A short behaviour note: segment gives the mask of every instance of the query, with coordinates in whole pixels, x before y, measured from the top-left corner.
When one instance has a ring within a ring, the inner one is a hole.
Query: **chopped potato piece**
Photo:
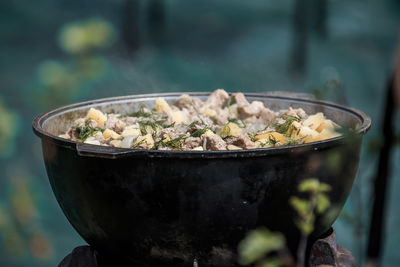
[[[333,138],[339,136],[340,136],[340,134],[334,131],[330,130],[326,128],[320,132],[313,140],[314,142],[323,140]]]
[[[242,148],[234,145],[228,145],[227,148],[229,150],[242,150]]]
[[[291,125],[293,126],[295,130],[299,130],[302,126],[300,122],[294,121],[293,121]],[[288,133],[290,130],[291,129],[288,129]]]
[[[153,138],[151,134],[148,134],[144,136],[140,136],[136,139],[135,144],[137,145],[145,143],[146,144],[148,148],[152,148],[154,146],[154,142]]]
[[[204,150],[203,147],[199,146],[197,147],[196,147],[190,150],[195,151],[203,151]]]
[[[100,145],[100,142],[93,137],[88,137],[84,142],[84,143],[89,144],[96,145]]]
[[[234,105],[230,105],[228,108],[228,112],[230,115],[230,117],[237,118],[239,117],[238,110],[238,105],[236,104],[232,104]]]
[[[121,141],[120,146],[122,148],[131,148],[136,137],[134,136],[128,136],[126,137]]]
[[[303,126],[300,130],[298,134],[299,137],[304,138],[304,140],[306,143],[313,142],[316,137],[317,137],[319,133],[318,132],[314,130],[309,127],[305,126]]]
[[[171,108],[167,102],[161,97],[157,98],[156,98],[155,102],[155,106],[156,112],[164,112],[166,113],[171,111]]]
[[[124,129],[124,130],[131,129],[139,129],[139,127],[138,123],[134,123],[136,124],[126,126]]]
[[[105,131],[104,129],[103,136],[106,139],[112,138],[113,139],[117,139],[121,138],[121,135],[120,135],[114,131],[110,129],[106,129]]]
[[[107,116],[105,115],[99,110],[92,108],[91,107],[87,114],[86,118],[89,119],[95,120],[98,124],[99,127],[103,128],[107,120]]]
[[[165,143],[171,140],[170,136],[166,134],[164,134],[163,137],[162,142]]]
[[[133,136],[137,136],[141,134],[140,130],[139,129],[131,128],[129,129],[125,129],[121,134],[122,137]]]
[[[204,116],[205,115],[209,117],[214,117],[218,114],[217,113],[214,109],[208,108],[206,108],[204,112]]]
[[[187,119],[183,112],[179,111],[171,111],[171,115],[172,121],[176,123],[177,124],[182,123],[186,123],[187,121]]]
[[[308,127],[311,129],[315,130],[325,121],[325,117],[324,117],[323,113],[320,112],[313,115],[310,115],[303,123],[303,125]]]
[[[216,135],[214,132],[209,129],[208,129],[202,134],[208,136],[212,136]]]
[[[255,136],[254,138],[256,141],[263,140],[268,140],[273,139],[277,141],[278,142],[282,143],[286,142],[287,138],[282,134],[277,132],[268,132],[266,133],[260,134]]]
[[[113,140],[109,142],[111,143],[110,144],[115,147],[120,147],[121,146],[121,142],[123,141],[119,140]]]
[[[62,134],[58,136],[58,137],[66,139],[69,139],[71,137],[67,134]]]
[[[226,137],[230,136],[234,137],[238,137],[242,134],[242,130],[236,123],[230,122],[224,126],[218,133],[221,137]]]
[[[316,130],[319,132],[321,132],[325,129],[327,129],[331,131],[334,131],[337,126],[333,121],[326,119],[328,120],[325,120],[320,124]]]

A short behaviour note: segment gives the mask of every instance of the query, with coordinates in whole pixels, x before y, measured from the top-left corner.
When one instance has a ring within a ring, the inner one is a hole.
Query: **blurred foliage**
[[[0,98],[0,124],[4,127],[0,127],[0,158],[10,157],[13,153],[15,151],[17,134],[20,128],[21,119],[19,115],[15,111],[9,110]]]
[[[33,191],[29,177],[25,174],[17,170],[13,170],[11,175],[9,176],[10,180],[8,199],[4,199],[5,203],[0,202],[0,244],[3,245],[9,256],[19,259],[28,255],[40,260],[47,260],[52,257],[52,244],[42,231],[39,225],[38,219],[39,214],[36,208],[37,204]]]
[[[297,213],[299,218],[296,220],[296,224],[304,237],[308,236],[314,229],[315,213],[320,214],[324,212],[329,207],[330,203],[328,196],[325,193],[331,190],[331,188],[328,184],[322,183],[317,179],[308,179],[301,182],[298,187],[299,192],[309,193],[309,198],[304,199],[294,196],[290,198],[290,202],[291,206],[295,209]]]
[[[85,20],[68,23],[61,28],[58,35],[58,43],[62,50],[66,52],[70,58],[70,61],[46,60],[39,64],[37,72],[37,80],[36,84],[31,92],[32,97],[36,105],[43,109],[63,105],[72,101],[78,96],[86,92],[91,90],[96,83],[101,81],[107,74],[109,70],[109,61],[98,53],[113,44],[117,35],[112,25],[105,21],[99,18],[93,18]]]
[[[272,232],[265,228],[259,228],[248,233],[245,238],[239,243],[238,250],[238,262],[242,265],[249,265],[253,264],[257,267],[294,266],[294,261],[292,257],[286,253],[286,241],[282,233],[278,232]],[[297,257],[300,261],[296,266],[303,266],[304,258],[306,251],[306,241],[308,236],[314,229],[315,214],[320,214],[326,211],[330,206],[330,201],[326,193],[331,190],[330,185],[320,182],[317,178],[304,179],[298,187],[298,193],[306,193],[309,197],[305,199],[293,196],[289,199],[289,203],[297,213],[298,217],[295,221],[297,226],[301,233],[302,239],[299,245]],[[302,257],[299,257],[301,253]]]
[[[66,52],[72,54],[70,55],[75,55],[91,53],[95,50],[97,50],[109,47],[115,40],[116,36],[113,26],[107,22],[100,18],[93,18],[85,20],[78,21],[65,24],[61,29],[59,35],[58,39],[60,47]]]
[[[279,262],[275,259],[271,260],[264,260],[265,255],[278,250],[282,249],[285,245],[285,238],[281,233],[277,232],[272,232],[265,228],[261,228],[252,231],[248,233],[245,239],[240,242],[238,247],[239,255],[239,264],[244,265],[248,265],[256,262],[260,262],[258,266],[279,266]],[[265,265],[268,264],[273,264],[278,262],[278,265]]]
[[[92,89],[94,85],[105,77],[109,70],[109,61],[99,53],[112,44],[116,38],[116,33],[112,25],[98,17],[85,20],[68,23],[61,27],[58,36],[58,43],[62,50],[67,53],[67,60],[60,60],[48,59],[40,63],[37,68],[37,79],[26,96],[42,110],[68,103],[80,95]],[[39,205],[31,175],[30,164],[22,159],[16,162],[14,158],[6,169],[3,178],[5,182],[0,181],[0,196],[0,249],[0,257],[4,256],[12,258],[14,263],[25,262],[30,259],[40,262],[49,261],[53,256],[53,244],[47,237],[41,226],[41,215],[38,209]],[[7,160],[16,152],[18,133],[22,125],[22,119],[19,114],[12,110],[0,99],[0,122],[3,126],[0,130],[0,159]],[[27,147],[23,147],[23,153],[27,153]]]

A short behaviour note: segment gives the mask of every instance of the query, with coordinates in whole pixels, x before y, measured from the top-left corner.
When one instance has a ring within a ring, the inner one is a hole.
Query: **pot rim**
[[[310,143],[275,147],[242,150],[202,151],[190,151],[156,150],[130,149],[92,145],[64,139],[46,132],[42,127],[44,122],[48,119],[61,113],[72,111],[87,106],[109,103],[115,104],[127,102],[134,99],[147,100],[152,100],[156,97],[172,98],[176,98],[183,94],[188,94],[192,96],[207,96],[211,92],[174,92],[172,93],[162,93],[142,94],[122,96],[103,98],[81,102],[63,106],[40,114],[33,120],[32,127],[35,134],[43,140],[50,141],[60,146],[76,150],[79,155],[83,156],[109,158],[117,158],[129,156],[148,157],[189,158],[217,158],[250,157],[264,156],[272,154],[292,153],[324,149],[346,143],[345,136],[341,136],[333,138]],[[335,108],[352,114],[362,122],[354,133],[359,136],[364,135],[371,128],[371,121],[370,117],[360,110],[331,102],[287,95],[269,95],[266,93],[243,93],[247,97],[254,97],[281,100],[294,100],[301,103],[325,106]]]

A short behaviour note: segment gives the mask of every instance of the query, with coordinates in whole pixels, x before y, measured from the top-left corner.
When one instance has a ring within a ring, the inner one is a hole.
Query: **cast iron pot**
[[[171,103],[182,93],[168,93],[130,96],[101,99],[62,107],[40,115],[33,122],[34,132],[41,138],[44,159],[48,177],[57,200],[67,218],[80,235],[103,256],[121,259],[136,266],[192,266],[195,259],[200,267],[213,266],[237,266],[237,245],[249,230],[261,226],[284,233],[290,250],[295,251],[298,243],[299,232],[294,223],[296,214],[288,203],[290,197],[298,194],[297,186],[303,179],[315,177],[330,185],[332,189],[329,194],[331,207],[316,219],[314,231],[310,237],[311,241],[329,229],[339,214],[351,189],[358,167],[362,137],[370,127],[370,118],[360,111],[328,102],[279,95],[245,94],[250,101],[259,100],[272,109],[277,110],[291,106],[295,108],[302,107],[308,114],[322,111],[329,118],[344,126],[355,129],[356,134],[349,138],[342,137],[306,144],[283,147],[233,151],[163,151],[135,150],[97,146],[73,142],[56,137],[68,129],[74,119],[84,116],[91,106],[108,113],[113,112],[122,114],[138,110],[141,105],[152,108],[155,98],[161,96]],[[189,93],[193,96],[205,99],[209,93]]]

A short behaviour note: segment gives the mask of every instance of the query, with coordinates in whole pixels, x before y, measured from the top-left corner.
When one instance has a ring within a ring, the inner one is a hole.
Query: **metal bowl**
[[[329,193],[331,207],[315,220],[315,229],[309,240],[319,236],[329,229],[339,214],[351,189],[358,167],[362,137],[370,127],[370,118],[361,111],[327,102],[286,96],[258,94],[245,94],[250,101],[259,100],[273,110],[302,107],[308,114],[322,111],[329,118],[342,125],[355,129],[355,135],[350,139],[339,137],[312,143],[283,147],[256,149],[236,151],[168,151],[136,150],[97,146],[74,142],[56,137],[68,129],[74,119],[84,116],[91,106],[106,112],[125,113],[143,105],[152,109],[155,98],[161,96],[168,101],[174,101],[181,93],[137,95],[102,99],[65,106],[40,115],[33,122],[34,131],[42,140],[43,155],[49,180],[57,200],[67,218],[80,235],[101,254],[141,266],[192,266],[195,258],[201,267],[212,266],[236,266],[236,253],[238,242],[244,238],[246,232],[261,225],[283,233],[286,237],[289,248],[294,251],[298,243],[299,232],[294,223],[296,214],[288,203],[290,197],[298,194],[297,186],[305,178],[316,177],[333,188]],[[188,93],[193,96],[205,99],[210,93]]]

